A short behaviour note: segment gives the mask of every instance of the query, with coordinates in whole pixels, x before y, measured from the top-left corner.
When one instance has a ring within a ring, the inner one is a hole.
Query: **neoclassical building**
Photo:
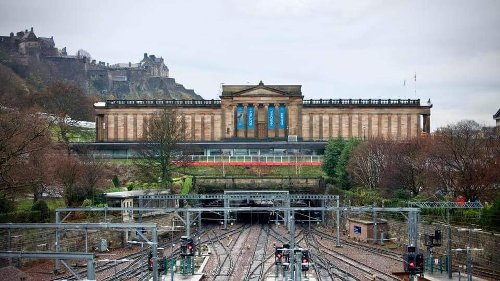
[[[421,104],[420,100],[400,99],[304,99],[300,85],[265,85],[261,82],[257,85],[223,85],[220,100],[111,100],[95,103],[97,142],[135,142],[143,140],[146,123],[153,115],[164,107],[175,108],[185,124],[185,141],[235,141],[239,140],[258,141],[323,141],[332,138],[373,138],[377,137],[400,140],[418,137],[423,133],[430,133],[430,113],[432,103]]]

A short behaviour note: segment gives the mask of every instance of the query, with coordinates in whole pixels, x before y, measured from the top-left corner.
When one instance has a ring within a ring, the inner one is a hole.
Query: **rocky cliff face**
[[[0,36],[0,62],[11,69],[18,75],[28,81],[33,81],[36,87],[42,88],[51,83],[57,81],[71,82],[80,86],[88,95],[97,96],[102,100],[109,99],[203,99],[191,89],[186,89],[182,84],[176,83],[174,78],[169,77],[169,69],[165,64],[163,58],[145,54],[142,60],[137,63],[120,63],[112,65],[103,62],[92,60],[86,56],[86,52],[80,52],[75,56],[68,55],[65,48],[60,50],[56,48],[53,38],[37,37],[32,29],[16,33],[12,33],[8,36]]]

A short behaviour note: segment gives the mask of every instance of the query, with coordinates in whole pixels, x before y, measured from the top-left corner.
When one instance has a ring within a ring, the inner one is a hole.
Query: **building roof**
[[[493,115],[493,118],[496,119],[500,119],[500,109],[496,112],[497,113]]]
[[[106,197],[109,198],[121,198],[119,199],[135,197],[143,195],[153,195],[166,194],[170,194],[170,191],[164,190],[131,190],[133,191],[113,192],[109,193],[105,193]]]
[[[367,225],[369,224],[373,224],[375,222],[372,220],[363,219],[355,218],[349,218],[348,220],[352,222],[355,222]],[[378,219],[376,220],[377,224],[383,224],[387,223],[387,220],[382,219]]]

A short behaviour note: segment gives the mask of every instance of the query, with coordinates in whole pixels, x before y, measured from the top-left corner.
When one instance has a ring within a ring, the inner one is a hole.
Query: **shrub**
[[[15,205],[14,201],[4,197],[0,197],[0,214],[11,212],[15,209]]]
[[[120,182],[117,175],[114,175],[112,179],[112,180],[114,187],[118,188],[119,186],[120,188]]]
[[[37,200],[33,205],[31,209],[32,211],[32,221],[35,222],[43,222],[47,221],[50,217],[50,213],[49,208],[47,204],[44,200]]]

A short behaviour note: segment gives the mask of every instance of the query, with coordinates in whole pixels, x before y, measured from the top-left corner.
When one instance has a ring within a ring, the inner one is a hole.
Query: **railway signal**
[[[154,261],[153,258],[153,254],[151,251],[148,256],[148,270],[151,271],[153,270],[153,265]]]
[[[282,249],[283,253],[284,262],[289,263],[290,259],[289,261],[289,253],[290,245],[288,244],[283,244],[283,251]]]
[[[415,256],[415,264],[416,262],[414,273],[416,274],[420,274],[424,272],[424,257],[422,253],[420,253]]]
[[[406,271],[413,275],[415,274],[416,266],[416,262],[414,253],[408,253],[406,261],[407,265],[407,269]]]
[[[277,247],[275,247],[275,265],[281,265],[283,261],[282,262],[283,256],[283,252],[281,248]]]
[[[308,250],[303,250],[302,253],[302,258],[301,267],[302,271],[308,271],[309,269],[309,265],[310,259]]]
[[[195,249],[193,239],[186,236],[182,236],[181,239],[181,255],[184,256],[194,256]]]

